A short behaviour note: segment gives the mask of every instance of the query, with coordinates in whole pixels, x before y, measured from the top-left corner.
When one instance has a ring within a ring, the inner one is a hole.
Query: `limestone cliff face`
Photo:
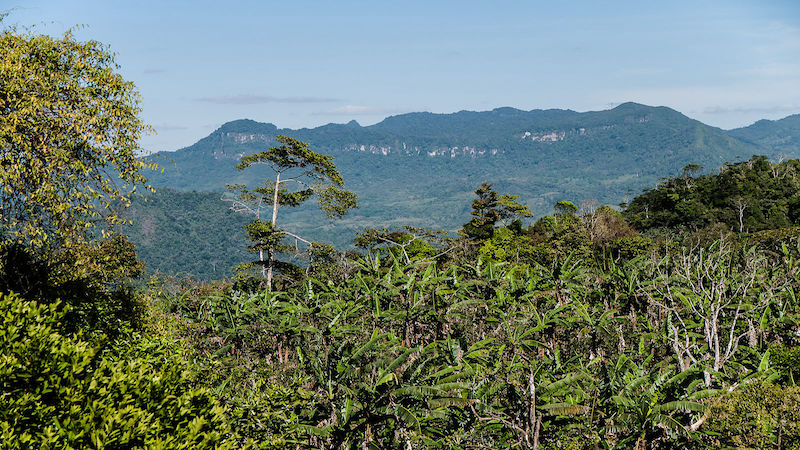
[[[403,142],[395,146],[389,145],[359,144],[352,144],[342,147],[342,151],[366,153],[388,156],[390,154],[398,154],[410,156],[447,157],[453,158],[460,157],[476,158],[486,156],[493,156],[504,151],[497,148],[482,148],[471,146],[428,146],[410,145]]]
[[[267,143],[273,141],[273,136],[268,135],[264,134],[250,133],[236,132],[228,132],[224,133],[221,133],[223,139],[230,139],[234,142],[238,144],[243,144],[255,142],[263,142]]]
[[[219,143],[213,152],[214,159],[220,160],[229,159],[239,159],[247,153],[242,146],[246,145],[248,149],[253,147],[257,150],[259,148],[265,149],[274,143],[274,134],[239,132],[219,131],[212,135]]]
[[[459,157],[476,158],[487,156],[493,156],[503,152],[503,150],[496,148],[473,146],[468,145],[462,146],[427,146],[413,145],[405,142],[401,142],[391,145],[365,142],[347,144],[336,146],[326,146],[325,151],[336,153],[343,152],[366,153],[386,156],[393,154],[412,156],[444,157],[455,158]],[[239,132],[232,132],[219,130],[210,137],[218,143],[213,152],[214,159],[220,160],[241,158],[246,153],[243,148],[265,149],[275,143],[274,134]]]

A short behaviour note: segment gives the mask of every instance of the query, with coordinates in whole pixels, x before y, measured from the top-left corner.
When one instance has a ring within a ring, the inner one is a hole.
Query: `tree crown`
[[[138,140],[142,132],[149,128],[138,118],[140,97],[133,84],[114,71],[118,68],[109,50],[97,41],[77,42],[69,31],[60,38],[18,32],[13,27],[0,30],[0,195],[0,220],[4,237],[24,240],[34,246],[56,242],[62,245],[86,240],[87,230],[99,223],[110,226],[121,221],[111,206],[116,203],[126,205],[137,186],[148,186],[140,170],[150,165],[137,158]]]

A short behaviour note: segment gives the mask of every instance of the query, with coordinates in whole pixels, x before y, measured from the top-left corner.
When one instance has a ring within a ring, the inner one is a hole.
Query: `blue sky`
[[[415,111],[450,112],[510,106],[525,109],[563,108],[581,111],[606,109],[627,101],[669,106],[693,118],[725,129],[747,125],[761,118],[775,119],[800,112],[800,1],[639,1],[375,1],[168,1],[0,0],[0,10],[13,10],[4,23],[31,27],[37,32],[58,35],[71,26],[82,25],[74,34],[81,40],[97,40],[110,45],[125,78],[135,82],[143,98],[142,118],[158,132],[142,139],[142,146],[149,151],[173,150],[190,145],[225,122],[243,117],[291,128],[312,127],[331,122],[343,123],[354,119],[367,126],[390,115]]]

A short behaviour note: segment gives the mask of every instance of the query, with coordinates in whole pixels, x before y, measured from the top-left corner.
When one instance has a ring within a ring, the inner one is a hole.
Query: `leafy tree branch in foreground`
[[[69,32],[60,38],[16,32],[13,27],[0,31],[0,186],[0,223],[4,237],[23,241],[35,247],[55,243],[66,246],[86,241],[87,231],[97,225],[104,225],[104,231],[121,220],[111,206],[115,203],[127,204],[131,193],[139,186],[146,186],[146,181],[139,171],[149,165],[136,157],[139,136],[147,129],[138,116],[140,99],[134,85],[114,71],[118,68],[107,48],[97,41],[77,42]]]

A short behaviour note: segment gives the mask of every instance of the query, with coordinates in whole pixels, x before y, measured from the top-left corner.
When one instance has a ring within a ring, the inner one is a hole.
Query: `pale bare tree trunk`
[[[777,155],[777,162],[774,164],[770,164],[772,177],[777,178],[779,174],[778,170],[779,168],[779,164],[785,160],[786,159],[786,155],[782,154],[778,154],[780,155]]]
[[[738,197],[733,202],[737,210],[738,214],[739,228],[739,232],[742,233],[743,231],[743,218],[744,212],[748,206],[748,202],[744,198]]]
[[[264,259],[264,253],[263,249],[259,249],[259,261],[261,261],[261,272],[262,278],[266,278],[266,272],[265,274],[266,268],[264,264],[263,264],[265,260]]]
[[[277,218],[278,204],[278,197],[280,180],[281,172],[277,172],[273,196],[273,209],[271,223],[273,227],[276,225]]]
[[[277,223],[278,201],[278,196],[281,172],[276,172],[277,174],[274,187],[273,200],[273,204],[272,219],[271,221],[273,232]],[[267,289],[271,292],[272,285],[274,262],[274,250],[271,246],[268,251]],[[262,276],[263,274],[263,266],[262,268]]]
[[[597,200],[590,200],[581,202],[581,206],[582,214],[581,218],[585,227],[589,234],[590,241],[595,243],[600,233],[598,228],[599,216],[597,213],[597,207],[598,203]]]
[[[530,397],[529,406],[529,414],[528,435],[533,434],[533,441],[531,447],[534,450],[539,450],[539,445],[540,419],[536,413],[536,390],[533,369],[529,368],[529,393]]]
[[[266,277],[265,271],[264,258],[264,253],[263,249],[259,249],[259,260],[261,263],[261,272],[262,278]],[[259,197],[259,203],[255,215],[257,220],[260,220],[261,212],[263,201],[263,197]]]

